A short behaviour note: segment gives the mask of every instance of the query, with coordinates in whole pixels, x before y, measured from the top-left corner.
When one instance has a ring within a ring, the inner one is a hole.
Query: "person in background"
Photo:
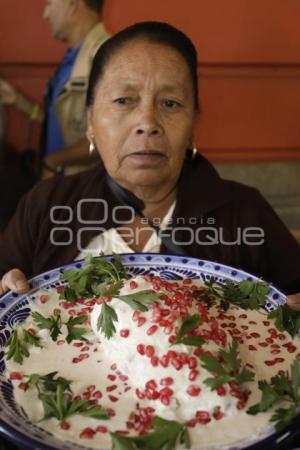
[[[40,154],[41,158],[43,178],[56,174],[71,173],[82,171],[92,164],[88,151],[89,145],[85,136],[86,130],[86,114],[85,101],[89,75],[93,58],[99,47],[109,36],[101,19],[104,0],[46,0],[43,14],[43,18],[49,22],[54,38],[67,44],[68,48],[54,75],[50,80],[46,89],[44,110],[36,103],[32,102],[15,89],[11,84],[4,80],[0,80],[0,102],[9,105],[14,105],[28,115],[30,119],[43,123]]]

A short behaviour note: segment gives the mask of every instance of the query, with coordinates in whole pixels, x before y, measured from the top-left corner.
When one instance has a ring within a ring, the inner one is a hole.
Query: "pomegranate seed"
[[[239,318],[243,318],[246,319],[247,317],[247,315],[246,314],[243,314],[239,315]]]
[[[197,361],[195,357],[190,357],[188,361],[188,367],[191,369],[195,369],[197,366]]]
[[[22,378],[22,376],[20,372],[11,372],[10,376],[10,380],[21,380]]]
[[[152,335],[157,331],[158,327],[157,325],[153,325],[147,330],[146,334],[150,336],[151,335]]]
[[[198,422],[197,419],[192,419],[188,421],[187,424],[188,427],[192,427],[192,428],[196,426]]]
[[[63,290],[63,286],[58,286],[60,287],[56,287],[56,291],[59,295]]]
[[[93,396],[95,399],[99,399],[103,396],[102,395],[101,391],[97,390],[99,391],[95,391],[93,394]]]
[[[84,352],[88,351],[91,349],[87,346],[86,346],[82,347],[83,348],[79,351]]]
[[[65,342],[65,340],[59,340],[56,342],[56,346],[57,344],[59,346],[64,344]]]
[[[78,347],[82,347],[83,346],[83,342],[75,342],[73,345],[73,346]]]
[[[111,381],[115,381],[116,379],[116,375],[110,374],[106,377]]]
[[[158,366],[159,362],[159,358],[156,356],[152,356],[150,362],[153,367],[154,367]]]
[[[111,385],[107,387],[106,390],[107,392],[111,392],[115,390],[116,388],[117,390],[117,385]]]
[[[276,355],[276,354],[280,354],[282,352],[280,350],[276,349],[275,349],[271,351],[271,354]]]
[[[249,345],[248,348],[250,351],[257,351],[257,348],[253,345]]]
[[[285,361],[285,359],[283,358],[277,358],[275,359],[276,363],[281,363]]]
[[[221,412],[219,408],[217,409],[215,409],[217,410],[212,413],[214,414],[212,414],[215,420],[219,420],[223,418],[225,414],[222,412]]]
[[[261,342],[260,341],[259,346],[263,347],[267,347],[268,345],[269,344],[265,342]]]
[[[137,350],[139,354],[144,355],[145,355],[145,346],[142,344],[138,344],[137,346]]]
[[[141,313],[139,310],[135,310],[133,314],[132,319],[134,321],[138,321],[139,318]]]
[[[226,388],[225,390],[224,386],[218,386],[216,390],[218,395],[221,396],[225,396],[226,394]]]
[[[82,398],[85,400],[90,400],[91,394],[90,392],[85,392],[82,394]]]
[[[200,387],[194,385],[190,385],[187,389],[187,391],[188,395],[193,396],[197,396],[199,395],[201,391]]]
[[[147,320],[143,317],[139,317],[137,321],[137,326],[140,327],[144,325],[146,321]]]
[[[168,342],[171,344],[175,344],[176,340],[177,339],[175,335],[171,335],[170,337],[169,335]]]
[[[199,373],[199,371],[194,369],[190,371],[188,376],[188,380],[191,381],[195,381],[195,380],[197,377]]]
[[[239,400],[237,404],[237,409],[240,410],[245,408],[245,401],[243,400]]]
[[[168,406],[170,403],[171,402],[170,397],[166,396],[161,396],[160,399],[161,403],[165,405],[166,406]]]
[[[286,338],[286,336],[284,334],[280,333],[280,335],[279,333],[277,337],[280,339],[278,340],[285,340]]]
[[[82,360],[76,357],[75,356],[72,360],[72,363],[75,364],[79,363],[79,362]]]
[[[35,336],[37,333],[35,329],[31,328],[30,327],[27,331],[33,336]]]
[[[169,363],[169,359],[167,355],[163,355],[160,360],[160,364],[164,367],[166,367],[164,368],[168,367]]]
[[[43,305],[44,304],[48,301],[49,296],[44,294],[45,295],[41,295],[40,297],[40,301]]]
[[[26,391],[28,388],[28,383],[22,382],[18,385],[19,390],[20,389]]]
[[[136,281],[130,281],[130,289],[134,289],[138,288],[138,285]]]
[[[155,351],[154,347],[151,345],[147,345],[145,351],[146,356],[151,358],[154,355]]]
[[[124,329],[120,330],[120,336],[124,338],[127,338],[129,335],[129,330],[127,329]]]
[[[274,343],[273,339],[269,337],[270,338],[266,338],[265,341],[270,344],[273,344]]]
[[[262,336],[260,334],[256,332],[252,332],[251,334],[250,332],[250,336],[254,337],[252,338],[258,338]]]
[[[95,431],[93,429],[89,428],[86,428],[81,432],[80,437],[82,439],[92,439],[94,437]]]
[[[164,397],[167,396],[167,397],[172,396],[174,392],[173,391],[173,390],[166,386],[165,388],[164,386],[164,388],[160,390],[160,396]]]
[[[95,390],[96,386],[94,385],[90,385],[89,387],[88,385],[87,391],[91,393]]]
[[[78,359],[81,361],[85,359],[87,359],[91,356],[87,353],[83,353],[79,355]]]
[[[65,422],[61,422],[60,427],[61,429],[66,430],[70,429],[70,427],[71,427],[69,423]]]
[[[102,425],[100,425],[96,428],[96,432],[103,433],[107,433],[108,431],[107,427]]]
[[[173,378],[169,377],[165,377],[167,378],[162,378],[160,382],[161,385],[166,386],[172,385],[174,382]]]
[[[175,358],[177,359],[173,359],[171,362],[171,363],[175,369],[179,371],[181,368],[182,370],[183,365],[179,358]]]
[[[153,378],[151,381],[150,379],[147,383],[146,381],[146,385],[145,385],[147,389],[155,390],[157,388],[157,384],[155,380]]]
[[[275,365],[276,361],[274,360],[267,360],[263,362],[268,366],[272,366]]]
[[[107,397],[109,398],[111,402],[117,402],[119,399],[120,398],[110,395]]]
[[[291,345],[292,346],[289,346],[287,350],[288,350],[289,353],[293,353],[297,350],[295,346]]]
[[[196,414],[196,416],[198,423],[203,424],[205,425],[211,421],[210,414],[206,411],[197,411]]]
[[[106,409],[106,410],[109,416],[110,417],[114,417],[116,414],[117,413],[113,410],[115,409],[109,408]]]
[[[172,359],[177,357],[177,353],[175,351],[171,350],[170,349],[167,353],[167,356],[171,359]]]
[[[265,326],[269,326],[270,324],[270,322],[268,321],[263,321],[263,323]]]
[[[137,390],[135,391],[138,398],[142,400],[143,399],[145,398],[145,394],[141,391],[139,389],[135,389]]]

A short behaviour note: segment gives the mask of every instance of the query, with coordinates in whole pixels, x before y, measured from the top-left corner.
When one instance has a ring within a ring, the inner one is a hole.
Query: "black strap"
[[[130,191],[122,187],[114,180],[107,174],[107,182],[111,190],[121,204],[129,206],[133,208],[137,216],[144,218],[146,218],[142,212],[144,205],[143,201],[138,198]],[[156,225],[149,219],[147,217],[147,221],[150,227],[154,229],[157,235],[161,240],[164,246],[169,250],[171,254],[182,256],[186,256],[186,252],[178,245],[173,242],[170,236],[166,236],[164,232]]]

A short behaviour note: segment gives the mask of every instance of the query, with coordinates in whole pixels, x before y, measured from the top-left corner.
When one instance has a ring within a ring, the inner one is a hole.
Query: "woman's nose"
[[[154,108],[148,108],[147,111],[141,111],[136,128],[136,134],[145,134],[148,136],[158,135],[162,133],[162,129],[161,125],[160,125],[157,117],[157,113]]]

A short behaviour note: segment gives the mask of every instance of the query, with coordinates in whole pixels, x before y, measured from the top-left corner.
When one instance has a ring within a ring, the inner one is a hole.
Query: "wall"
[[[104,19],[110,31],[114,32],[131,23],[142,20],[164,20],[178,26],[190,36],[197,46],[199,57],[200,90],[202,109],[196,131],[196,141],[199,149],[211,159],[218,161],[241,161],[300,160],[300,128],[298,123],[300,115],[300,30],[298,24],[300,13],[300,2],[296,0],[209,0],[106,0]],[[40,0],[0,0],[1,11],[0,28],[0,72],[32,98],[41,101],[45,83],[65,50],[64,46],[52,39],[48,25],[42,21],[41,16],[44,2]],[[8,108],[6,115],[6,141],[13,152],[25,147],[28,140],[28,123],[22,115]],[[37,147],[38,130],[34,128],[31,143]]]

